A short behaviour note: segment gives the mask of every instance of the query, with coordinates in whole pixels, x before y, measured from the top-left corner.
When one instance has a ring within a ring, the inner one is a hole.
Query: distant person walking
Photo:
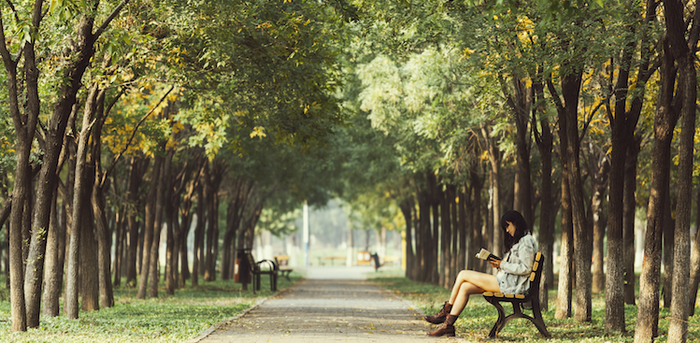
[[[464,270],[459,273],[453,286],[450,298],[439,312],[432,316],[425,316],[425,320],[433,324],[445,323],[435,331],[429,333],[430,336],[455,336],[455,329],[453,325],[465,307],[471,294],[480,294],[484,292],[511,294],[522,294],[527,292],[529,287],[528,277],[532,269],[537,248],[537,242],[531,234],[523,217],[519,212],[512,210],[504,214],[501,220],[501,227],[506,233],[504,237],[505,257],[501,260],[492,256],[487,259],[492,268],[498,268],[497,276],[471,270]]]

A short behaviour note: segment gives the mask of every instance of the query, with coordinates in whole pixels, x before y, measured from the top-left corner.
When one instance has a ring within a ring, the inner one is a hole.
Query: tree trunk
[[[680,146],[679,159],[675,235],[673,287],[673,296],[670,315],[674,320],[670,320],[668,338],[668,342],[686,342],[687,338],[689,305],[688,300],[690,238],[689,234],[691,216],[693,163],[697,90],[697,73],[695,67],[695,58],[698,39],[698,25],[697,21],[700,17],[700,4],[695,3],[695,15],[690,32],[689,42],[685,40],[686,35],[683,14],[685,5],[679,0],[664,0],[667,32],[671,45],[673,54],[679,69],[679,78],[677,95],[681,100],[682,109],[680,114],[682,126],[679,140]]]
[[[181,270],[179,274],[180,278],[179,286],[183,289],[186,285],[185,281],[191,277],[189,270],[188,258],[187,239],[189,232],[191,228],[192,220],[191,212],[192,200],[193,195],[197,187],[199,177],[197,175],[195,179],[188,184],[188,191],[184,196],[179,211],[181,220],[179,240],[178,241],[180,261],[180,266]]]
[[[148,167],[149,159],[142,160],[136,157],[132,157],[129,164],[127,193],[128,209],[127,213],[128,229],[128,249],[126,265],[126,280],[125,284],[128,286],[136,286],[137,264],[137,257],[139,241],[139,222],[138,218],[139,200],[139,190],[144,172]]]
[[[663,265],[662,284],[663,308],[670,308],[671,303],[671,299],[673,295],[672,289],[673,271],[674,238],[675,234],[674,230],[675,220],[672,215],[672,208],[676,208],[672,203],[670,193],[670,189],[665,189],[665,207],[663,225],[663,245],[662,252],[663,256],[662,261]]]
[[[44,306],[41,311],[42,315],[49,317],[56,317],[60,315],[59,301],[61,290],[61,281],[63,277],[63,266],[62,261],[59,257],[61,254],[59,249],[60,247],[61,235],[65,241],[65,232],[63,223],[58,223],[57,207],[57,194],[54,194],[53,208],[51,212],[47,242],[44,276],[44,282],[42,300]]]
[[[647,214],[647,226],[645,235],[644,260],[640,280],[640,285],[638,311],[635,335],[635,343],[650,342],[658,333],[659,297],[660,270],[661,260],[661,241],[664,225],[664,212],[667,207],[665,193],[669,186],[670,166],[670,145],[673,135],[673,130],[677,122],[678,116],[675,112],[672,104],[676,72],[673,60],[668,52],[668,42],[664,39],[663,45],[664,49],[660,74],[661,80],[661,88],[659,94],[659,100],[654,120],[654,128],[655,136],[653,148],[652,173],[650,195]]]
[[[95,108],[93,109],[96,117],[94,130],[92,136],[92,149],[91,158],[94,182],[92,189],[91,196],[92,211],[94,216],[94,225],[97,242],[97,254],[100,306],[103,308],[109,308],[114,306],[114,299],[110,268],[111,258],[111,246],[110,241],[111,233],[109,229],[107,215],[105,210],[106,206],[106,202],[104,191],[105,186],[103,182],[104,172],[101,167],[101,133],[104,122],[104,112],[105,90],[101,90],[97,95]]]
[[[574,229],[573,224],[573,212],[572,208],[570,175],[571,171],[571,163],[569,163],[570,156],[569,151],[568,126],[567,122],[569,118],[550,77],[547,81],[547,87],[556,104],[559,121],[560,153],[562,169],[561,184],[561,201],[562,205],[561,226],[561,246],[558,290],[557,305],[555,317],[558,319],[563,319],[571,316],[571,309],[573,282]],[[578,137],[578,133],[574,136]]]
[[[148,289],[151,247],[153,243],[153,238],[154,234],[158,185],[163,162],[163,157],[156,155],[151,176],[151,180],[145,211],[145,221],[143,243],[141,257],[142,261],[138,286],[137,299],[145,299],[147,294]]]
[[[553,286],[553,256],[554,228],[550,219],[554,217],[556,212],[553,208],[552,179],[552,160],[553,138],[548,118],[545,112],[544,90],[544,86],[538,78],[534,78],[533,87],[535,94],[537,106],[532,110],[533,116],[533,126],[535,134],[535,139],[541,158],[541,187],[540,192],[541,196],[540,215],[540,231],[538,237],[539,250],[544,254],[545,261],[540,286],[540,304],[543,311],[548,311],[549,296],[548,298],[549,291]],[[537,114],[540,114],[539,120],[540,128],[537,128]]]
[[[471,256],[472,250],[469,249],[467,237],[468,233],[469,218],[466,205],[467,201],[467,194],[468,189],[463,185],[457,195],[458,199],[455,205],[457,209],[459,233],[459,250],[457,256],[457,262],[455,271],[456,273],[455,278],[459,271],[466,269],[466,264],[467,256]]]
[[[418,227],[419,238],[417,241],[417,247],[419,252],[420,264],[420,272],[418,273],[421,278],[419,281],[423,282],[430,283],[431,279],[431,273],[435,260],[431,259],[431,250],[434,251],[433,246],[433,242],[432,233],[430,225],[430,206],[429,197],[426,184],[423,189],[419,192],[418,202],[419,206],[419,229]]]
[[[593,239],[592,268],[593,272],[592,285],[592,293],[599,293],[605,289],[604,260],[604,243],[606,216],[604,204],[605,194],[608,187],[608,181],[609,163],[606,157],[599,164],[593,180],[594,185],[594,192],[591,207],[591,212],[593,219]]]
[[[429,197],[432,223],[431,230],[432,234],[431,235],[432,239],[431,243],[432,247],[429,251],[430,260],[429,269],[429,273],[430,283],[435,284],[439,284],[439,278],[441,270],[439,263],[442,262],[439,257],[440,255],[439,247],[440,241],[440,227],[441,223],[440,208],[440,194],[437,177],[432,173],[428,173],[428,177]]]
[[[652,74],[649,70],[649,62],[656,44],[649,44],[649,23],[655,20],[658,1],[648,0],[646,4],[645,15],[641,17],[641,40],[639,45],[642,52],[636,79],[635,92],[629,92],[629,73],[631,66],[636,65],[632,60],[635,53],[634,43],[630,42],[623,48],[617,84],[615,88],[615,117],[611,118],[612,134],[610,189],[608,212],[608,237],[607,259],[615,262],[607,264],[605,329],[608,330],[625,331],[624,302],[634,301],[634,262],[620,263],[634,254],[628,250],[634,250],[634,194],[631,187],[636,181],[636,174],[625,173],[626,158],[634,147],[635,128],[642,110],[646,82]],[[627,111],[626,104],[631,96],[631,107]],[[630,31],[633,31],[636,26],[630,26]],[[628,280],[627,287],[624,280]]]
[[[84,249],[92,249],[94,241],[85,241],[93,236],[82,235],[92,230],[91,218],[84,213],[89,210],[86,200],[87,191],[91,184],[86,176],[86,164],[87,146],[91,128],[94,111],[90,109],[93,105],[97,95],[97,89],[95,85],[91,90],[84,115],[77,148],[75,167],[75,183],[73,188],[72,213],[72,224],[68,260],[68,267],[66,283],[66,300],[64,304],[66,314],[69,319],[77,319],[79,315],[78,302],[79,285],[78,274],[80,269],[81,275],[81,284],[88,282],[91,275],[85,275],[88,271],[83,268],[88,263],[80,258],[85,253]],[[83,308],[89,305],[90,296],[82,293],[83,301]]]
[[[573,277],[573,231],[571,207],[568,180],[568,168],[562,161],[562,174],[561,187],[562,191],[561,198],[562,209],[561,222],[561,238],[560,261],[557,302],[555,317],[558,319],[570,318],[572,311],[571,307],[572,301]],[[565,146],[560,148],[564,150]],[[564,139],[561,143],[564,144]]]
[[[436,189],[440,220],[440,258],[439,256],[440,267],[439,284],[446,288],[450,288],[452,283],[449,279],[451,274],[450,265],[451,255],[450,251],[451,245],[451,226],[449,204],[447,192],[442,190],[442,185],[438,182]]]
[[[201,259],[204,231],[205,202],[203,192],[203,186],[199,185],[197,188],[198,197],[197,214],[197,221],[194,233],[193,260],[193,264],[191,278],[192,276],[191,284],[193,287],[198,285],[199,280],[200,262]],[[239,244],[242,244],[243,241],[239,239]]]
[[[460,251],[460,240],[461,232],[459,220],[457,212],[457,193],[456,188],[453,184],[449,184],[447,190],[448,202],[450,210],[449,217],[451,220],[451,235],[452,245],[450,255],[450,275],[447,277],[448,281],[447,288],[451,289],[452,284],[455,279],[457,274],[461,269],[458,269],[458,262]]]
[[[85,186],[82,190],[81,197],[81,204],[84,208],[81,215],[80,220],[74,219],[75,222],[80,221],[81,239],[79,240],[80,252],[80,267],[79,271],[80,275],[79,280],[80,288],[79,292],[81,297],[80,308],[84,311],[96,311],[100,309],[100,302],[99,282],[97,252],[95,251],[97,243],[93,229],[93,225],[94,221],[90,209],[89,202],[90,192],[89,185],[93,184],[89,174],[84,176],[85,180],[84,182]]]
[[[688,305],[689,307],[689,315],[691,316],[695,314],[695,306],[697,299],[697,292],[700,281],[700,244],[700,220],[700,188],[697,188],[696,207],[696,231],[693,242],[690,263],[690,284]]]
[[[125,271],[126,251],[126,241],[127,237],[126,224],[126,208],[121,208],[116,214],[117,218],[115,218],[115,255],[112,268],[113,274],[113,287],[121,287],[121,278],[126,275]]]
[[[223,239],[223,245],[221,261],[220,276],[222,280],[228,280],[233,278],[233,273],[229,273],[231,272],[235,257],[235,244],[236,225],[233,221],[241,219],[237,217],[238,209],[236,205],[236,201],[233,200],[229,202],[227,209],[227,213],[226,228]]]
[[[79,230],[81,230],[79,244],[80,248],[79,279],[80,308],[84,311],[96,311],[100,309],[99,282],[97,254],[96,249],[97,243],[93,229],[93,225],[94,221],[90,209],[89,203],[90,191],[89,187],[92,183],[92,179],[90,175],[85,175],[84,187],[81,194],[81,204],[84,208],[82,211],[80,219],[74,219],[75,222],[80,222]]]
[[[586,223],[583,186],[581,176],[579,161],[578,115],[578,106],[580,87],[582,79],[582,71],[577,71],[562,78],[562,93],[565,103],[567,139],[567,150],[568,177],[574,232],[574,240],[576,296],[576,304],[575,319],[580,322],[587,322],[591,320],[592,312],[591,277],[591,254],[589,246],[590,238]]]
[[[534,217],[532,211],[532,190],[531,181],[529,140],[531,131],[529,129],[531,98],[532,89],[526,86],[526,82],[519,77],[513,77],[514,97],[509,97],[508,102],[513,112],[513,118],[516,128],[516,156],[517,162],[515,167],[518,181],[515,185],[513,209],[520,212],[530,227],[534,227]]]
[[[158,179],[156,183],[157,191],[154,213],[153,236],[150,248],[149,273],[148,297],[153,298],[158,298],[159,265],[159,250],[163,219],[163,209],[166,196],[166,184],[170,178],[170,171],[172,159],[174,154],[173,150],[169,150],[163,162],[163,166],[160,171]],[[165,141],[161,145],[161,149],[165,151]]]
[[[635,284],[637,278],[635,272],[635,225],[636,203],[636,187],[637,161],[640,148],[641,138],[635,135],[635,139],[631,142],[627,149],[627,156],[625,166],[623,212],[623,233],[624,255],[624,300],[625,304],[636,305]]]
[[[482,125],[481,128],[482,135],[486,143],[490,165],[489,176],[490,187],[489,191],[491,195],[491,222],[492,226],[488,229],[492,234],[492,239],[489,244],[492,244],[492,251],[495,255],[500,256],[504,255],[503,246],[503,231],[500,225],[501,208],[500,201],[500,167],[501,153],[493,137],[491,137],[491,130],[489,125]]]
[[[38,83],[39,71],[36,65],[34,46],[35,38],[24,43],[24,84],[20,85],[17,76],[17,70],[18,62],[14,60],[7,46],[5,31],[0,24],[0,49],[7,75],[7,81],[9,109],[13,120],[16,137],[16,162],[14,186],[12,194],[12,198],[15,205],[11,208],[9,231],[10,294],[12,331],[26,331],[27,323],[24,289],[24,276],[23,243],[22,232],[24,228],[23,221],[25,214],[25,205],[31,194],[31,180],[30,153],[39,114],[39,108]],[[32,21],[29,37],[37,37],[42,16],[42,1],[37,1],[33,9]],[[19,97],[23,97],[22,106],[26,106],[26,113],[21,113]],[[20,95],[20,89],[26,90],[26,94]]]
[[[406,259],[405,263],[406,265],[406,277],[414,281],[418,278],[415,272],[416,267],[415,264],[415,253],[413,247],[413,236],[414,238],[413,229],[413,211],[414,205],[411,198],[405,198],[400,203],[400,208],[406,224],[404,240],[406,241],[404,246]],[[348,221],[349,231],[348,239],[350,248],[353,244],[352,229],[350,221]]]
[[[166,268],[165,272],[166,286],[166,295],[173,295],[176,287],[177,277],[176,278],[177,262],[177,258],[175,242],[175,232],[180,230],[176,230],[177,214],[175,207],[176,202],[174,199],[176,196],[179,200],[179,194],[172,194],[172,187],[168,186],[171,181],[169,175],[166,182],[166,193],[164,201],[165,202],[166,232]]]
[[[475,163],[470,168],[469,199],[469,206],[472,210],[471,215],[471,232],[469,240],[470,252],[477,253],[483,244],[482,231],[481,191],[482,193],[483,181],[478,174]],[[485,266],[482,260],[471,258],[467,259],[467,269],[485,272]]]

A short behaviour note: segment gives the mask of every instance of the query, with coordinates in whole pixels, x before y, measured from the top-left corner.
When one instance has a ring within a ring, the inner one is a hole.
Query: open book
[[[487,250],[482,248],[476,255],[477,258],[484,260],[502,260],[502,258],[494,255],[490,252]]]

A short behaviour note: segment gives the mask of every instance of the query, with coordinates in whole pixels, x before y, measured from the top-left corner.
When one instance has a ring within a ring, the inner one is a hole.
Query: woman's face
[[[506,232],[512,236],[514,236],[516,231],[516,226],[511,222],[505,221],[509,224],[508,225],[506,228]]]

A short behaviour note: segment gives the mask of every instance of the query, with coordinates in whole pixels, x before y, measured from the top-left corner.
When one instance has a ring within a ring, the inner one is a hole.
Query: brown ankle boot
[[[435,331],[428,333],[428,335],[436,337],[445,336],[455,337],[455,332],[454,323],[458,317],[454,315],[448,314],[443,325]]]
[[[446,301],[443,307],[437,314],[431,316],[427,316],[423,318],[429,323],[436,324],[440,324],[445,322],[447,316],[450,312],[453,306],[447,302]]]

